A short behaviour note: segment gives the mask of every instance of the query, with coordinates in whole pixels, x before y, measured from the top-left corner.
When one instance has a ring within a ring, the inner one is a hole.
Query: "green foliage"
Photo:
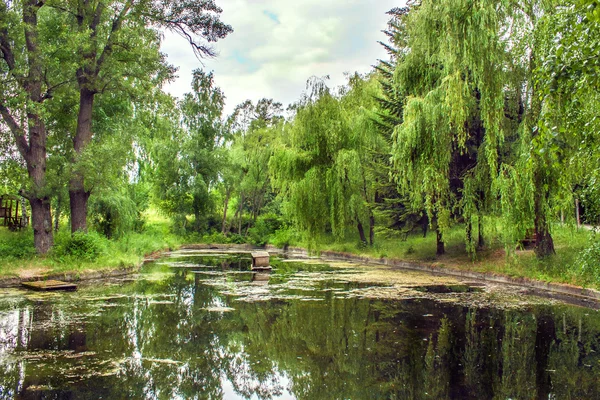
[[[597,236],[597,234],[593,234],[590,238],[588,246],[580,253],[575,265],[577,266],[581,275],[597,285],[600,284],[600,240]]]
[[[376,129],[367,112],[376,107],[374,96],[377,91],[376,83],[373,78],[351,75],[348,86],[341,89],[338,97],[321,81],[310,82],[312,92],[297,104],[295,118],[282,132],[281,145],[274,154],[269,164],[273,185],[285,197],[286,208],[298,228],[314,239],[318,235],[330,230],[339,240],[345,237],[347,227],[360,225],[369,226],[367,221],[372,214],[369,204],[373,202],[374,193],[367,167],[370,156],[369,151],[379,144]]]
[[[8,231],[8,229],[2,227],[0,230],[0,257],[11,260],[22,259],[26,259],[32,257],[36,253],[35,248],[33,245],[33,233],[31,230],[27,230],[14,232]]]
[[[89,233],[77,232],[70,234],[64,231],[56,237],[55,246],[53,250],[53,257],[60,259],[68,258],[90,262],[96,260],[107,251],[107,240],[99,234],[92,232]]]
[[[272,234],[270,239],[270,243],[279,248],[284,248],[290,245],[299,244],[300,238],[297,232],[291,227],[282,227],[276,231]]]
[[[152,144],[151,154],[153,154],[156,168],[153,174],[154,192],[157,199],[159,208],[173,218],[181,229],[187,229],[186,216],[192,213],[195,217],[194,230],[199,231],[204,228],[202,215],[212,214],[214,206],[210,192],[211,186],[215,185],[218,178],[218,172],[221,165],[221,159],[217,144],[223,140],[223,131],[221,118],[224,105],[224,96],[221,90],[214,85],[214,76],[197,69],[194,73],[193,84],[194,92],[186,94],[176,106],[172,98],[159,105],[158,116],[161,120],[161,131],[157,132],[158,136]]]
[[[265,214],[258,217],[256,222],[253,227],[248,230],[248,242],[257,246],[263,246],[272,241],[272,235],[282,227],[283,223],[281,217],[274,214]]]

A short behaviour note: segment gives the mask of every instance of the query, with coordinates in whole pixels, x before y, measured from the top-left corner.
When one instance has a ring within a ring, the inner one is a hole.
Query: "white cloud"
[[[230,112],[235,106],[247,99],[255,101],[263,97],[272,98],[286,105],[299,99],[309,77],[327,75],[331,77],[330,86],[344,84],[344,72],[368,72],[377,59],[386,57],[385,51],[376,41],[387,40],[381,31],[385,28],[388,17],[385,13],[392,8],[403,5],[404,0],[330,0],[325,2],[318,0],[277,1],[273,0],[222,0],[218,2],[223,8],[222,20],[233,26],[234,32],[225,39],[218,42],[215,47],[219,54],[218,58],[202,61],[203,65],[197,60],[185,40],[172,34],[166,34],[162,50],[169,55],[169,61],[180,68],[178,80],[168,85],[166,89],[175,96],[180,96],[189,91],[192,71],[196,68],[214,71],[216,84],[221,87],[227,97],[226,111]]]

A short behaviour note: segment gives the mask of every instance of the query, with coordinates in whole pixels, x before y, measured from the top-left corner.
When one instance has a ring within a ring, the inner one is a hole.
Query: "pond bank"
[[[73,282],[109,278],[124,276],[139,272],[141,265],[135,266],[111,268],[99,270],[83,270],[67,271],[58,273],[42,274],[33,274],[29,276],[17,277],[0,277],[0,288],[18,287],[25,282],[31,282],[41,280],[59,280],[65,282]]]
[[[571,297],[584,302],[600,303],[600,291],[562,283],[547,282],[523,277],[513,277],[496,273],[488,273],[464,270],[437,265],[433,263],[407,261],[393,258],[378,258],[337,251],[320,251],[320,259],[356,262],[367,264],[388,266],[393,269],[401,269],[419,271],[433,274],[450,276],[487,282],[517,286],[526,288],[538,294],[545,294],[551,297]],[[155,252],[148,256],[137,266],[122,267],[99,270],[80,270],[46,274],[39,274],[23,277],[0,277],[0,288],[19,286],[23,282],[53,279],[71,282],[99,279],[122,276],[137,273],[145,262],[152,261],[162,256],[163,252]],[[250,251],[259,248],[246,244],[192,244],[180,246],[182,250],[204,250],[208,249]],[[291,247],[283,249],[268,244],[264,249],[270,252],[286,254],[303,257],[308,257],[312,254],[306,249],[297,247]]]

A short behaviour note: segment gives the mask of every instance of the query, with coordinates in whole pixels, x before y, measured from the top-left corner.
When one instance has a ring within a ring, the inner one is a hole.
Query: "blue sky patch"
[[[263,13],[265,15],[270,19],[275,22],[275,23],[280,24],[279,18],[278,18],[277,14],[274,13],[270,11],[266,10],[264,10]]]

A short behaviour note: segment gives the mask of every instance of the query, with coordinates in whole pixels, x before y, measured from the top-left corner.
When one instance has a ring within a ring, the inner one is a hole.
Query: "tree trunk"
[[[445,245],[443,241],[442,240],[442,234],[438,227],[436,230],[436,242],[437,246],[436,253],[438,256],[446,254],[445,253]]]
[[[89,192],[86,192],[83,188],[82,176],[81,179],[74,178],[70,180],[70,188],[69,192],[71,216],[71,232],[74,233],[79,231],[83,232],[87,232],[87,205],[89,197]],[[78,187],[80,189],[74,189]]]
[[[71,229],[72,233],[79,231],[87,232],[87,218],[88,200],[91,192],[85,190],[85,176],[83,171],[80,170],[75,172],[70,180],[69,192],[71,215]],[[83,87],[80,91],[80,102],[76,133],[73,142],[75,153],[74,164],[83,151],[91,141],[92,137],[92,116],[95,93]]]
[[[549,228],[549,224],[546,215],[546,205],[548,202],[548,189],[544,189],[544,176],[542,175],[548,173],[542,170],[538,165],[538,169],[535,174],[536,190],[534,194],[534,211],[535,217],[534,222],[534,226],[536,238],[535,249],[534,248],[535,253],[538,258],[544,258],[555,254],[555,250],[553,240]]]
[[[4,98],[0,98],[0,114],[5,125],[10,129],[17,149],[25,162],[31,185],[29,191],[21,191],[21,195],[29,200],[31,207],[31,217],[36,251],[40,254],[46,254],[53,244],[52,225],[48,189],[46,184],[47,142],[47,132],[43,119],[40,114],[42,109],[41,104],[50,96],[43,90],[44,78],[44,60],[38,45],[38,13],[43,3],[31,0],[22,3],[22,16],[26,53],[24,54],[26,62],[21,65],[16,62],[16,56],[24,49],[18,48],[13,48],[15,41],[9,37],[6,25],[0,30],[0,56],[5,62],[3,66],[10,72],[13,80],[27,95],[29,102],[21,112],[26,112],[26,120],[21,113],[12,111],[6,103]],[[1,12],[6,13],[6,4],[2,3]]]
[[[57,207],[55,208],[54,219],[54,233],[58,232],[59,228],[60,219],[63,202],[62,197],[60,194],[57,199]]]
[[[482,248],[485,246],[484,233],[483,225],[482,220],[482,216],[479,216],[478,227],[478,248]]]
[[[49,198],[30,198],[30,204],[32,213],[31,218],[34,235],[34,243],[36,250],[39,254],[46,254],[50,249],[53,243],[52,220],[51,216],[50,203]]]
[[[21,206],[21,228],[25,228],[26,227],[28,223],[27,216],[26,203],[26,199],[23,197],[22,196],[20,200]]]
[[[362,223],[358,221],[357,226],[360,237],[361,242],[362,242],[367,245],[367,241]]]
[[[426,213],[425,212],[422,218],[422,228],[423,238],[426,238],[427,236],[429,225],[429,219]]]
[[[371,212],[371,214],[369,218],[369,242],[370,246],[373,246],[374,244],[374,239],[375,233],[374,235],[375,220],[374,216]]]
[[[230,198],[231,193],[231,189],[229,187],[226,192],[226,196],[224,204],[223,218],[222,223],[222,234],[226,234],[226,225],[227,217],[228,205]]]
[[[242,193],[240,196],[239,212],[238,229],[238,235],[241,235],[243,218],[243,210],[244,196]]]
[[[30,201],[32,226],[34,233],[34,243],[37,253],[41,254],[45,254],[49,251],[53,244],[53,240],[52,223],[50,205],[50,199],[46,192],[46,169],[47,155],[46,146],[47,134],[44,122],[38,115],[32,114],[28,114],[29,126],[29,140],[30,146],[25,158],[27,164],[28,174],[31,179],[33,184],[30,192],[24,196]]]

